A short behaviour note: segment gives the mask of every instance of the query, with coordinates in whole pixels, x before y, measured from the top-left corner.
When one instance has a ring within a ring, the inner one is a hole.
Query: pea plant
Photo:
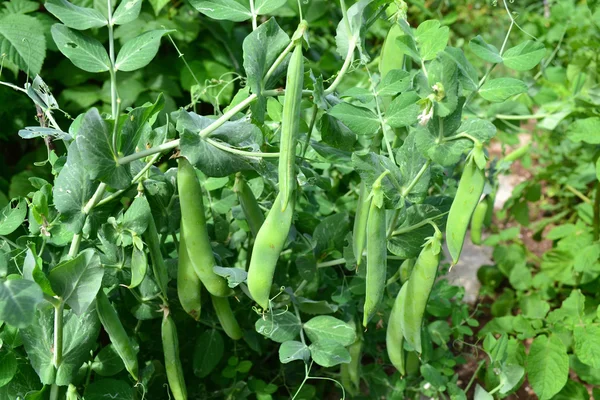
[[[189,68],[187,58],[177,49],[174,30],[157,25],[117,47],[115,28],[134,25],[146,5],[140,0],[85,2],[47,0],[44,7],[56,18],[49,32],[58,50],[76,67],[109,82],[110,109],[91,108],[73,119],[63,114],[41,72],[22,87],[2,82],[29,97],[37,107],[39,126],[25,126],[18,134],[25,139],[45,138],[52,179],[31,178],[32,193],[12,200],[0,213],[0,395],[10,399],[92,399],[283,398],[305,399],[329,396],[405,398],[433,397],[465,399],[473,383],[460,382],[455,368],[466,361],[457,351],[478,324],[461,301],[463,290],[437,278],[449,265],[441,262],[444,232],[452,266],[458,262],[472,214],[493,183],[488,179],[485,145],[497,132],[493,123],[477,116],[477,110],[527,92],[527,84],[514,77],[490,78],[496,65],[517,72],[533,69],[545,55],[544,44],[531,40],[507,47],[515,21],[505,2],[510,25],[500,50],[477,35],[468,50],[488,64],[480,74],[460,48],[452,45],[450,27],[433,18],[411,27],[405,2],[360,0],[349,6],[342,0],[336,10],[335,49],[341,66],[333,76],[321,72],[319,25],[311,22],[310,7],[300,3],[278,15],[286,0],[189,0],[197,17],[221,21],[224,26],[237,26],[244,77],[209,87],[187,69],[193,81],[190,105],[168,113],[165,95],[124,109],[122,74],[147,69],[163,44],[173,46]],[[230,105],[216,104],[214,115],[198,115],[198,106],[235,87]],[[27,73],[27,58],[14,51],[12,63]],[[375,29],[386,32],[382,45],[368,35]],[[477,386],[477,395],[492,398],[494,392]],[[519,382],[512,378],[499,392],[504,394]]]

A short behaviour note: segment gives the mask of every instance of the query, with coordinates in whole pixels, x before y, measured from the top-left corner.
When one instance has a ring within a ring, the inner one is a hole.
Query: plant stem
[[[571,192],[579,198],[586,203],[591,205],[592,204],[592,200],[590,199],[578,190],[572,186],[568,184],[564,187]]]
[[[281,153],[270,153],[254,152],[250,152],[227,146],[220,143],[212,139],[208,138],[205,140],[212,145],[224,151],[234,154],[246,157],[263,158],[278,158]]]
[[[50,400],[58,400],[59,392],[59,386],[55,384],[51,385]]]
[[[470,380],[465,389],[464,388],[465,393],[469,391],[470,388],[474,382],[478,373],[485,363],[485,360],[481,360],[478,364],[478,366],[477,368],[472,375],[472,376]]]
[[[24,93],[27,94],[27,91],[24,89],[18,86],[8,82],[0,81],[0,85],[3,85],[8,87],[14,90],[16,90]]]
[[[250,11],[252,16],[252,26],[253,30],[256,30],[257,28],[257,15],[255,12],[254,4],[254,0],[249,0],[250,7]]]
[[[60,301],[55,307],[54,323],[53,358],[53,366],[57,371],[62,361],[63,345],[63,329],[64,303],[61,298]],[[58,395],[59,389],[57,385],[53,383],[51,390],[50,396],[50,400],[58,400]]]
[[[318,107],[315,103],[312,108],[312,116],[309,124],[309,128],[307,133],[307,137],[302,151],[302,156],[300,157],[304,158],[309,146],[312,133],[313,130],[316,122],[316,117],[318,113]]]
[[[292,40],[279,56],[277,58],[273,64],[271,66],[265,75],[262,83],[266,83],[275,71],[278,66],[283,62],[285,58],[294,47],[296,42]]]
[[[111,0],[107,0],[108,6],[108,36],[109,52],[110,66],[109,71],[110,77],[111,105],[112,117],[114,121],[112,140],[112,145],[114,153],[117,154],[118,150],[117,132],[119,108],[119,101],[117,91],[117,84],[115,64],[114,34],[114,22],[112,18],[112,7]]]
[[[427,170],[431,164],[431,160],[428,159],[411,182],[407,187],[403,188],[402,193],[402,197],[406,197],[416,185],[423,175]]]
[[[497,114],[496,113],[495,118],[499,119],[508,120],[522,120],[537,119],[541,119],[545,118],[549,116],[548,114],[522,115],[513,115]]]
[[[82,238],[81,233],[78,233],[73,236],[68,255],[69,258],[73,258],[77,255],[81,241]]]
[[[345,258],[338,258],[338,259],[317,263],[317,268],[321,268],[338,265],[347,263]]]
[[[330,86],[324,91],[325,95],[328,95],[334,92],[337,87],[341,82],[348,69],[352,63],[354,59],[354,51],[356,44],[356,38],[350,37],[348,45],[348,51],[346,56],[345,61],[337,76]]]
[[[598,241],[600,238],[600,180],[596,185],[596,190],[594,202],[594,241]]]

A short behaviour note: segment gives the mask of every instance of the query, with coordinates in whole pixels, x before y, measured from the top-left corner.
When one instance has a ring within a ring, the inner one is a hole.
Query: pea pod
[[[255,240],[249,267],[248,271],[247,282],[249,291],[253,299],[264,309],[268,310],[270,291],[277,262],[280,254],[283,249],[291,227],[293,216],[295,199],[291,197],[289,206],[282,212],[282,200],[283,194],[279,193],[276,198],[271,209],[259,231]]]
[[[400,282],[403,284],[409,279],[415,264],[415,259],[408,259],[404,260],[400,267]]]
[[[418,257],[411,275],[409,279],[405,285],[406,289],[406,300],[404,303],[401,326],[406,340],[418,353],[422,353],[421,338],[421,328],[426,307],[430,293],[434,284],[440,259],[442,234],[436,229],[434,236],[428,239]]]
[[[396,298],[389,317],[386,333],[386,349],[391,362],[401,375],[405,375],[405,367],[406,361],[404,349],[404,334],[402,326],[404,315],[404,309],[406,302],[407,285],[405,283],[400,290]]]
[[[167,286],[168,280],[167,269],[160,248],[160,241],[155,223],[154,218],[150,216],[147,229],[144,235],[145,241],[148,247],[152,264],[153,273],[159,287],[165,299],[167,299]]]
[[[238,340],[242,338],[243,334],[232,310],[228,298],[219,297],[211,296],[213,307],[215,311],[221,326],[225,332],[230,338],[234,340]]]
[[[212,269],[216,264],[207,230],[203,202],[202,190],[194,168],[187,159],[182,157],[178,159],[178,169],[177,178],[181,212],[182,229],[189,257],[196,273],[205,287],[212,295],[221,297],[228,296],[231,292],[224,278],[216,274]]]
[[[201,308],[201,282],[194,269],[188,254],[186,246],[185,236],[182,229],[180,237],[179,248],[179,254],[177,280],[177,289],[178,297],[183,308],[190,316],[196,320],[200,320]]]
[[[503,161],[510,162],[516,161],[517,160],[523,157],[529,151],[531,147],[531,143],[528,143],[523,146],[514,150],[503,158]]]
[[[363,326],[366,327],[369,321],[374,315],[382,299],[385,288],[387,267],[387,252],[386,214],[383,202],[383,191],[381,187],[381,177],[373,184],[372,193],[373,198],[370,205],[367,223],[367,235],[366,239],[367,253],[366,288],[363,319]]]
[[[359,192],[358,204],[353,227],[353,249],[357,264],[357,267],[361,265],[363,258],[362,254],[363,254],[366,238],[367,222],[371,200],[367,195],[366,187],[364,182],[361,182]]]
[[[169,314],[169,310],[166,308],[161,325],[161,333],[167,378],[174,400],[186,400],[187,396],[186,385],[184,379],[183,370],[179,353],[179,344],[176,326]]]
[[[465,165],[458,187],[456,195],[450,209],[447,221],[446,230],[446,239],[449,252],[452,258],[453,265],[457,263],[460,256],[471,217],[478,203],[484,188],[485,182],[485,172],[476,165],[475,157],[469,156]]]
[[[264,221],[264,216],[253,193],[243,177],[239,172],[236,176],[234,187],[234,192],[237,192],[238,199],[253,236],[256,237],[257,234]]]
[[[288,65],[286,83],[286,91],[283,108],[281,128],[280,151],[278,171],[279,181],[279,189],[283,196],[280,202],[280,206],[284,212],[291,198],[294,194],[296,182],[295,167],[295,151],[301,116],[301,110],[302,94],[304,71],[304,60],[302,50],[302,41],[298,39]]]
[[[484,222],[487,214],[488,207],[488,203],[487,199],[482,199],[479,203],[476,208],[471,219],[471,228],[470,230],[472,243],[476,245],[480,245],[482,241],[482,234]]]
[[[341,381],[344,388],[354,396],[359,393],[360,385],[360,378],[359,369],[361,364],[362,344],[362,340],[359,336],[355,342],[348,347],[348,351],[350,355],[351,359],[350,363],[341,363],[340,368]]]
[[[110,302],[103,290],[101,288],[96,297],[96,307],[99,318],[113,345],[115,350],[123,362],[127,370],[136,381],[138,380],[138,363],[137,354],[122,324],[116,311]]]

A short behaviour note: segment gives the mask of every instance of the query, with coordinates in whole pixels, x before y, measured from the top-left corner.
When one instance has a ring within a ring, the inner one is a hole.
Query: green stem
[[[81,241],[82,237],[82,233],[78,233],[74,235],[72,240],[71,243],[68,255],[68,257],[72,259],[73,258],[77,255]]]
[[[117,84],[115,64],[114,34],[114,22],[112,18],[112,7],[111,0],[107,0],[108,6],[108,36],[109,52],[110,66],[109,71],[110,77],[111,105],[112,117],[114,121],[113,130],[112,143],[113,151],[117,154],[118,149],[117,136],[116,134],[118,122],[119,107],[118,103],[119,103],[117,91]]]
[[[432,224],[434,220],[435,220],[447,214],[448,214],[448,212],[444,212],[434,217],[423,220],[413,225],[402,228],[397,230],[392,233],[392,236],[396,236],[402,234],[408,233],[428,224]]]
[[[572,186],[568,184],[564,187],[568,190],[574,194],[579,198],[586,203],[591,205],[593,203],[591,199],[590,199],[578,190]]]
[[[338,265],[347,263],[345,258],[340,258],[338,259],[332,260],[319,263],[317,263],[317,268],[323,268]]]
[[[326,96],[327,95],[332,94],[341,82],[353,61],[354,59],[354,52],[357,38],[351,37],[348,44],[348,51],[343,65],[334,81],[324,92]]]
[[[597,182],[596,186],[596,190],[594,202],[594,241],[598,241],[600,238],[600,182]]]
[[[302,154],[301,158],[304,158],[309,146],[312,133],[313,130],[316,122],[316,118],[318,113],[318,107],[315,103],[312,108],[312,116],[310,122],[306,140],[301,154]]]
[[[14,90],[16,90],[24,93],[27,94],[27,91],[24,89],[18,86],[8,82],[0,81],[0,85],[3,85],[8,87]]]
[[[54,324],[53,356],[53,366],[57,371],[62,361],[63,345],[63,331],[64,303],[61,298],[59,302],[55,307]],[[58,395],[59,389],[57,385],[53,384],[51,389],[50,400],[58,400]]]
[[[464,391],[465,393],[469,391],[470,388],[474,382],[480,370],[483,366],[485,364],[485,360],[481,360],[478,364],[478,366],[474,373],[473,373],[469,382],[465,388]]]
[[[545,118],[549,116],[548,114],[524,115],[513,115],[497,114],[496,113],[495,118],[499,119],[508,120],[522,120],[537,119],[541,119]]]
[[[212,139],[208,138],[207,137],[206,141],[215,147],[227,152],[238,155],[246,157],[265,158],[278,158],[281,153],[274,153],[250,152],[227,146],[224,145]]]
[[[257,28],[257,15],[255,11],[254,4],[254,0],[249,0],[250,7],[250,11],[252,16],[252,26],[253,30],[256,30]]]
[[[275,71],[278,66],[283,62],[285,58],[294,47],[296,43],[293,39],[277,58],[273,64],[271,66],[265,75],[263,81],[265,84]]]
[[[431,163],[431,160],[427,160],[426,162],[421,168],[409,185],[402,190],[402,197],[406,197],[407,196],[422,177],[429,167]]]
[[[58,400],[59,392],[59,386],[55,384],[51,385],[50,400]]]

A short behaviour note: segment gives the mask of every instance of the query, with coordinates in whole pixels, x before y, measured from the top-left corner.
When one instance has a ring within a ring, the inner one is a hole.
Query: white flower
[[[433,108],[430,104],[419,114],[418,119],[419,123],[421,126],[425,126],[433,116]]]

